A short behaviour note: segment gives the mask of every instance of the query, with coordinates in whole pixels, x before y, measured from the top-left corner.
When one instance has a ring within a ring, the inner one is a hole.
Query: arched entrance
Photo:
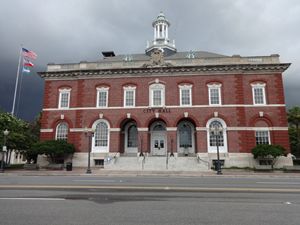
[[[131,121],[127,121],[123,127],[124,139],[124,153],[126,154],[137,153],[138,151],[138,134],[137,125],[135,121],[133,120],[129,120]]]
[[[161,156],[166,155],[167,153],[167,139],[166,126],[164,122],[162,121],[154,121],[150,127],[150,132],[151,140],[150,145],[151,143],[151,151],[152,155]]]
[[[179,122],[177,128],[177,152],[180,154],[188,155],[189,154],[194,154],[195,152],[195,128],[194,124],[187,120],[182,120],[184,121]]]

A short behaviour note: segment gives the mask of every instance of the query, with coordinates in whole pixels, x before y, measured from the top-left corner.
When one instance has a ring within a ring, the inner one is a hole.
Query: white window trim
[[[136,87],[134,86],[127,86],[122,88],[124,89],[123,96],[124,94],[123,101],[123,106],[126,108],[130,108],[135,107],[136,103]],[[126,92],[128,91],[133,91],[133,105],[131,106],[126,105]]]
[[[149,86],[149,101],[150,107],[164,107],[165,105],[165,85],[160,83],[156,83]],[[153,96],[154,98],[153,94],[154,90],[161,90],[161,105],[153,105]]]
[[[107,146],[103,147],[105,146],[97,146],[96,148],[95,143],[95,135],[93,135],[92,140],[92,147],[91,152],[94,153],[107,153],[109,152],[110,138],[110,125],[108,121],[103,119],[99,119],[94,122],[92,126],[92,130],[96,130],[96,127],[98,123],[102,122],[106,123],[106,124],[108,128],[108,140],[107,138],[108,143]]]
[[[268,134],[268,141],[270,146],[271,144],[271,140],[269,127],[258,127],[260,128],[255,128],[255,144],[256,142],[256,132],[259,131],[266,131]]]
[[[210,153],[217,153],[217,147],[215,146],[210,146],[210,132],[209,127],[211,123],[211,122],[215,121],[219,121],[222,125],[223,129],[223,132],[224,146],[219,146],[219,152],[222,153],[226,153],[228,152],[227,141],[227,126],[224,120],[223,120],[219,118],[212,118],[208,120],[206,125],[207,135],[207,152]]]
[[[108,100],[109,88],[107,87],[100,87],[102,88],[97,88],[97,96],[96,107],[99,108],[107,108],[108,106]],[[99,93],[101,92],[106,92],[106,105],[104,106],[99,106]]]
[[[180,94],[179,98],[180,96],[180,106],[192,106],[192,85],[179,85]],[[182,101],[182,91],[184,90],[189,90],[189,94],[190,102],[189,104],[183,104]]]
[[[255,84],[251,84],[252,88],[252,95],[253,101],[253,105],[266,105],[266,95],[265,90],[266,84],[264,83],[253,83]],[[257,88],[262,88],[263,92],[263,103],[255,103],[255,96],[254,89]]]
[[[70,95],[71,89],[69,88],[65,88],[63,89],[59,89],[59,101],[58,108],[61,109],[68,109],[70,105]],[[68,95],[68,106],[64,107],[61,106],[61,102],[62,94],[64,94],[67,93]]]
[[[222,84],[209,84],[207,85],[208,87],[208,91],[209,101],[209,105],[222,105],[221,98],[221,88]],[[211,89],[218,89],[219,95],[219,102],[220,103],[216,104],[211,103]]]

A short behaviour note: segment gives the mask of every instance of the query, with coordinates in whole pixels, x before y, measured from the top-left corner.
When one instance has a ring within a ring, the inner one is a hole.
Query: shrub
[[[35,165],[37,162],[37,158],[39,153],[36,149],[30,148],[32,149],[29,149],[25,151],[23,151],[23,155],[25,156],[27,163],[29,163],[33,162]]]
[[[252,149],[252,153],[255,159],[259,159],[261,165],[271,165],[272,169],[275,163],[277,158],[280,156],[286,155],[285,154],[285,150],[282,146],[278,145],[258,145]]]
[[[50,141],[39,142],[34,144],[32,148],[32,150],[37,152],[39,154],[44,154],[47,156],[50,163],[57,163],[61,161],[65,156],[69,154],[73,154],[75,152],[75,148],[73,144],[67,143],[66,141],[60,140],[48,140]]]
[[[280,156],[285,155],[285,150],[282,146],[278,145],[258,145],[252,149],[252,153],[255,159],[260,158],[266,159],[268,158],[272,158],[274,159]]]

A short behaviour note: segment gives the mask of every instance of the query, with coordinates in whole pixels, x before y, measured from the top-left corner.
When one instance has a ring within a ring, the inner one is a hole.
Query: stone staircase
[[[209,163],[203,160],[201,160],[195,156],[191,157],[176,157],[156,156],[146,156],[142,157],[136,156],[119,156],[112,159],[108,161],[105,161],[104,168],[108,170],[131,171],[209,171],[210,167]]]

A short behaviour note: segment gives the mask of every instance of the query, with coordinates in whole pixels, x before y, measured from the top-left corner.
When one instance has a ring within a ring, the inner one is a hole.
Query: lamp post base
[[[91,174],[92,172],[90,168],[89,168],[86,170],[86,174]]]

